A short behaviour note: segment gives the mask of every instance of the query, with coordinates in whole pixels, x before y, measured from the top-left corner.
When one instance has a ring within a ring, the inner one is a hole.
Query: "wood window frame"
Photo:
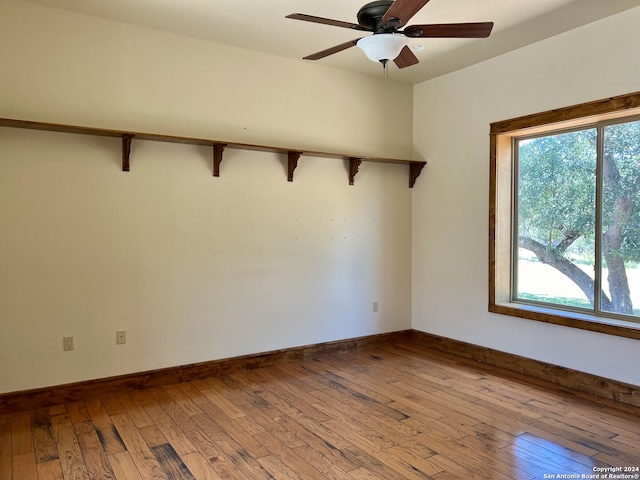
[[[640,323],[556,309],[511,302],[512,254],[512,213],[513,139],[516,137],[581,126],[607,120],[640,114],[640,92],[618,96],[497,122],[490,124],[490,187],[489,212],[489,312],[501,314],[640,340]]]

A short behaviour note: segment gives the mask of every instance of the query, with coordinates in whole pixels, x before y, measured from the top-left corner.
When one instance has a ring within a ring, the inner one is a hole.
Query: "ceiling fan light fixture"
[[[357,46],[362,49],[367,57],[374,62],[381,62],[386,63],[386,61],[395,59],[399,55],[401,51],[408,43],[408,39],[404,35],[400,35],[389,33],[381,33],[362,38],[357,42]]]

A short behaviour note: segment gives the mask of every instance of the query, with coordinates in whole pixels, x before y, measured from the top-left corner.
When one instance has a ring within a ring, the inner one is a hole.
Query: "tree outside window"
[[[640,92],[636,92],[491,123],[490,130],[489,237],[489,312],[625,337],[640,340]]]
[[[640,120],[613,123],[603,123],[566,131],[547,132],[536,136],[514,138],[513,158],[514,198],[512,297],[514,301],[544,305],[548,304],[564,309],[592,312],[597,315],[618,316],[640,322]]]

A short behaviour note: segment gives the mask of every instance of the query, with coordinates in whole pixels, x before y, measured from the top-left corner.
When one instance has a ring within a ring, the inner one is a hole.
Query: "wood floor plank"
[[[204,427],[208,428],[207,435],[210,432],[222,433],[226,436],[231,438],[236,444],[241,445],[251,457],[258,458],[268,455],[269,453],[260,442],[256,441],[251,435],[231,419],[214,404],[202,405],[202,408],[206,413],[193,418],[198,418],[200,427],[204,430]],[[210,422],[203,423],[202,419],[206,417],[210,418]]]
[[[67,412],[65,404],[58,404],[60,405],[56,405],[49,408],[49,413],[51,416],[56,415],[63,414]]]
[[[341,385],[353,391],[356,391],[363,395],[374,400],[379,403],[388,405],[393,400],[388,395],[385,389],[377,388],[371,388],[371,382],[358,382],[357,377],[361,370],[357,369],[350,369],[342,370],[345,368],[342,362],[331,361],[331,358],[321,358],[315,362],[307,364],[316,372],[338,382]]]
[[[49,461],[37,464],[37,470],[38,480],[64,480],[61,464],[59,459]],[[7,478],[9,477],[4,477],[0,476],[0,478]]]
[[[217,475],[223,479],[251,480],[240,471],[240,470],[221,450],[205,433],[199,430],[193,430],[186,433],[190,441],[195,446],[202,457]]]
[[[169,479],[174,480],[195,480],[191,472],[170,444],[165,443],[163,444],[150,447],[152,452],[163,470]]]
[[[380,431],[375,430],[362,425],[350,420],[343,415],[339,418],[322,423],[322,424],[354,445],[363,448],[368,451],[378,451],[385,448],[391,448],[397,444],[397,436],[393,435],[386,435]]]
[[[640,451],[634,448],[631,451],[627,449],[621,449],[607,438],[583,430],[576,426],[567,424],[548,417],[544,417],[539,420],[531,421],[531,427],[536,427],[541,431],[554,433],[583,446],[595,452],[616,455],[623,460],[640,465]]]
[[[107,456],[126,451],[126,448],[116,428],[113,424],[110,416],[100,399],[93,399],[85,402],[88,413],[100,442]]]
[[[222,392],[227,399],[234,402],[244,413],[244,415],[238,415],[233,418],[234,423],[251,435],[265,431],[265,430],[259,422],[254,420],[250,415],[251,407],[257,405],[266,403],[254,392],[254,384],[246,378],[241,381],[235,379],[229,376],[225,376],[219,379],[224,383],[226,390]],[[206,407],[217,409],[221,408],[207,398]],[[224,410],[219,411],[224,414]]]
[[[152,394],[150,388],[145,390],[140,390],[133,393],[133,394],[138,402],[157,426],[165,423],[171,423],[174,421],[161,406],[160,404]]]
[[[149,447],[153,447],[167,443],[167,440],[157,425],[153,424],[139,429],[140,433]]]
[[[183,410],[186,414],[190,416],[197,415],[203,413],[198,406],[196,402],[191,399],[188,394],[183,391],[182,386],[187,384],[180,384],[176,385],[168,385],[161,387]]]
[[[390,382],[384,381],[379,379],[378,375],[370,375],[369,369],[363,373],[361,369],[358,374],[354,374],[346,372],[340,373],[343,377],[349,379],[352,385],[358,385],[359,387],[366,388],[367,395],[373,396],[377,393],[384,395],[388,400],[388,404],[393,403],[407,405],[434,418],[441,418],[446,415],[432,410],[429,406],[424,404],[419,394],[417,395],[407,388],[403,388],[403,384],[396,379]],[[416,380],[414,374],[409,380]],[[411,388],[415,388],[415,383],[413,383]],[[435,391],[435,389],[431,389],[428,391]]]
[[[293,420],[280,410],[267,402],[254,404],[247,404],[242,407],[247,416],[235,419],[235,423],[239,420],[243,420],[241,425],[245,425],[247,417],[251,419],[251,423],[258,426],[258,429],[253,428],[248,430],[254,437],[261,433],[268,432],[273,435],[290,448],[294,448],[305,443],[298,438],[296,432],[299,430]]]
[[[380,460],[375,456],[380,452],[369,452],[356,446],[345,449],[348,456],[352,458],[354,461],[381,478],[387,480],[406,480],[404,473],[397,471]],[[428,479],[427,474],[422,474],[422,479]]]
[[[315,398],[307,391],[301,388],[299,383],[296,378],[277,367],[270,367],[257,370],[253,373],[261,377],[263,381],[262,386],[267,389],[273,392],[277,392],[284,398],[288,399],[300,407],[304,408],[309,405],[315,403]],[[313,416],[316,412],[309,412],[302,410],[306,413]]]
[[[0,478],[12,479],[12,474],[12,417],[9,413],[4,415],[0,415]]]
[[[66,404],[66,409],[71,421],[73,424],[88,421],[90,418],[84,401],[79,401]]]
[[[483,480],[490,478],[493,473],[489,466],[479,466],[475,463],[466,461],[462,462],[458,460],[454,460],[444,455],[439,454],[433,456],[431,460],[434,464],[441,468],[443,472],[438,473],[433,476],[435,478],[441,478],[443,477],[458,480],[458,479]],[[509,479],[529,480],[533,477],[528,476],[524,477],[519,475],[508,477]]]
[[[148,446],[138,429],[126,413],[112,416],[112,420],[118,431],[129,453],[142,477],[146,479],[157,479],[168,480],[160,465]]]
[[[297,475],[303,479],[321,478],[323,475],[290,448],[279,440],[269,432],[264,432],[253,436],[259,441],[286,466]]]
[[[527,381],[527,377],[397,339],[392,343],[369,345],[364,349],[324,355],[317,358],[226,373],[213,378],[111,394],[100,398],[0,416],[0,479],[25,480],[140,479],[256,480],[269,479],[394,480],[477,480],[536,480],[560,473],[592,473],[594,467],[634,467],[640,465],[640,409],[616,409],[611,402],[593,401],[538,380]]]
[[[66,480],[89,480],[88,470],[81,453],[79,444],[70,418],[68,413],[62,414],[51,417],[54,433],[58,447],[63,475]]]
[[[226,379],[224,384],[243,391],[243,399],[242,410],[246,415],[233,419],[241,425],[247,425],[246,430],[254,435],[269,430],[277,436],[291,436],[291,441],[283,440],[288,446],[295,447],[296,442],[294,429],[289,429],[283,425],[290,423],[290,417],[307,416],[304,412],[288,402],[280,396],[266,388],[256,385],[253,381],[256,372],[252,372],[243,380]],[[277,423],[275,432],[272,430],[274,419]],[[304,411],[311,410],[308,406]],[[323,416],[323,420],[329,417]]]
[[[100,480],[115,480],[115,475],[112,469],[93,424],[90,420],[87,420],[72,424],[74,428],[87,470],[91,479]]]
[[[176,424],[184,431],[189,431],[197,428],[196,424],[180,405],[168,394],[161,387],[158,387],[147,390],[158,404],[175,424]]]
[[[527,451],[536,452],[537,457],[547,458],[552,462],[557,462],[561,463],[570,462],[589,467],[599,465],[595,462],[593,457],[577,452],[541,437],[533,435],[527,432],[520,435],[515,439],[513,444]],[[603,463],[599,466],[606,466]]]
[[[503,475],[507,478],[517,478],[523,480],[537,478],[535,474],[531,474],[523,462],[524,458],[518,455],[517,449],[512,445],[507,446],[500,448],[496,445],[491,445],[490,448],[483,448],[477,444],[477,437],[464,437],[457,442],[463,445],[467,452],[477,452],[472,454],[471,458],[465,458],[465,462],[477,472],[489,467],[499,473],[498,477]],[[458,460],[454,456],[449,453],[442,454],[453,460]]]
[[[473,448],[486,452],[494,453],[510,445],[512,445],[517,441],[515,436],[501,431],[489,425],[483,423],[475,426],[468,434],[459,438],[464,438],[465,443]]]
[[[155,424],[154,420],[147,414],[143,406],[137,400],[133,393],[128,392],[118,395],[118,397],[128,416],[137,428],[140,428]]]
[[[190,400],[197,408],[198,414],[202,413],[199,409],[198,405],[209,402],[209,401],[195,386],[197,381],[192,381],[187,383],[182,383],[177,386]]]
[[[285,464],[275,455],[270,455],[263,457],[258,460],[260,464],[269,474],[272,478],[286,480],[304,480],[304,478],[298,475]]]
[[[31,453],[34,451],[33,440],[31,429],[31,421],[29,412],[20,412],[12,414],[11,429],[12,455],[15,456],[27,453]]]
[[[123,451],[112,454],[108,456],[109,461],[113,471],[117,480],[143,480],[135,463],[128,451]]]
[[[317,398],[291,385],[286,386],[286,381],[282,380],[283,376],[283,372],[278,372],[272,368],[266,368],[264,372],[258,371],[252,372],[250,378],[254,380],[258,377],[262,379],[259,384],[262,388],[256,392],[256,395],[285,413],[291,413],[294,409],[296,414],[302,413],[315,420],[321,422],[331,418],[318,410],[313,404],[317,402]],[[286,376],[283,378],[291,378]]]
[[[376,399],[365,394],[356,387],[350,386],[348,381],[339,375],[316,365],[311,361],[303,367],[316,373],[313,378],[321,385],[325,387],[323,390],[337,399],[353,408],[361,411],[366,410],[370,413],[379,413],[380,418],[389,418],[395,420],[405,420],[407,416],[388,406],[387,403],[391,400],[386,398],[382,401]]]
[[[210,464],[206,461],[202,455],[199,453],[192,453],[185,455],[181,455],[181,458],[197,480],[222,480],[224,477],[219,476]]]
[[[319,423],[305,414],[301,414],[297,415],[294,413],[292,418],[305,429],[313,435],[319,438],[328,448],[333,449],[342,450],[353,445],[351,442],[345,439],[335,432],[321,423]],[[304,438],[300,431],[295,434],[307,443],[309,443],[308,439]]]
[[[180,456],[183,456],[192,453],[196,453],[197,449],[191,442],[186,434],[188,432],[182,431],[174,422],[164,422],[158,426],[163,435]]]
[[[434,463],[430,458],[438,454],[423,443],[418,439],[411,438],[402,443],[387,450],[387,452],[413,468],[430,476],[432,476],[443,471],[442,467]]]
[[[364,467],[359,468],[354,470],[348,473],[353,480],[384,480],[384,477],[380,477],[376,475],[370,470]]]
[[[459,439],[443,439],[427,434],[422,434],[415,439],[430,449],[437,453],[428,458],[438,466],[443,467],[443,461],[447,460],[458,464],[466,466],[466,469],[480,475],[485,475],[493,479],[500,479],[509,480],[520,477],[522,472],[514,470],[513,466],[508,463],[496,458],[491,452],[476,449],[466,441],[466,437]]]
[[[255,405],[253,402],[244,406],[248,413],[248,417],[262,423],[265,427],[260,431],[269,431],[291,448],[306,445],[311,447],[344,470],[350,470],[358,467],[341,454],[340,449],[353,445],[350,442],[321,423],[317,423],[317,418],[310,417],[304,412],[284,403],[277,403],[275,407],[263,399],[263,401],[256,400]],[[323,415],[322,420],[329,418]],[[256,394],[256,398],[263,398]],[[268,394],[265,398],[270,398]]]
[[[101,402],[108,413],[112,416],[114,415],[125,414],[126,410],[118,398],[119,397],[115,394],[111,395],[108,395],[101,398]]]
[[[318,449],[314,448],[309,445],[305,444],[294,449],[295,453],[305,460],[308,463],[316,470],[322,474],[324,478],[331,480],[351,480],[352,477],[329,458],[321,453]]]
[[[197,382],[196,386],[206,397],[230,418],[233,419],[239,417],[245,416],[244,412],[236,406],[233,402],[229,400],[220,392],[227,388],[223,382],[216,378],[212,378]]]
[[[640,427],[627,420],[623,422],[619,419],[620,412],[612,412],[611,409],[602,408],[596,411],[588,404],[568,405],[558,403],[558,409],[554,411],[554,405],[536,401],[530,403],[545,412],[545,416],[556,421],[558,425],[570,424],[592,434],[594,438],[601,438],[601,441],[607,442],[611,440],[620,443],[619,447],[624,451],[626,445],[635,445],[640,444]]]
[[[59,455],[53,430],[49,409],[39,409],[31,412],[31,426],[37,463],[43,463],[59,459]]]
[[[429,471],[437,473],[442,470],[429,462],[422,461],[417,463],[414,458],[410,461],[407,461],[407,455],[397,456],[394,451],[389,449],[380,451],[375,457],[389,467],[403,475],[408,480],[422,480],[431,478]],[[417,465],[423,465],[426,468],[421,468]]]
[[[412,426],[413,422],[411,418],[399,409],[388,407],[391,410],[403,416],[386,416],[377,409],[368,410],[366,408],[359,408],[354,400],[347,398],[345,402],[345,396],[336,396],[324,391],[318,393],[318,397],[321,401],[315,404],[316,408],[326,413],[337,408],[337,412],[334,413],[334,418],[337,416],[346,416],[345,422],[361,425],[364,428],[375,430],[384,430],[394,434],[408,436],[412,436],[421,432]],[[328,410],[326,406],[330,406]]]
[[[553,475],[556,472],[561,472],[569,474],[589,474],[593,473],[592,467],[573,462],[560,460],[554,456],[551,463],[548,458],[538,456],[539,450],[528,450],[515,445],[509,449],[509,455],[515,458],[519,466],[525,471],[529,471],[531,475],[549,474]],[[522,466],[527,464],[527,468]]]
[[[336,377],[331,375],[325,376],[310,369],[306,369],[310,373],[309,381],[317,382],[318,390],[316,395],[321,402],[314,405],[321,410],[328,405],[336,405],[339,411],[349,412],[349,416],[358,422],[370,426],[374,424],[383,425],[389,428],[401,431],[409,436],[419,432],[411,431],[410,425],[401,422],[410,418],[398,410],[392,408],[340,383]]]
[[[33,452],[29,452],[16,455],[13,456],[13,474],[15,479],[35,479],[38,477],[36,460]]]
[[[234,466],[244,474],[249,480],[270,479],[271,475],[257,462],[256,457],[250,454],[249,450],[257,451],[256,444],[259,446],[260,453],[256,456],[260,458],[271,454],[251,436],[251,443],[247,446],[241,435],[237,440],[233,437],[240,433],[236,430],[231,435],[207,414],[203,414],[194,417],[203,432]]]

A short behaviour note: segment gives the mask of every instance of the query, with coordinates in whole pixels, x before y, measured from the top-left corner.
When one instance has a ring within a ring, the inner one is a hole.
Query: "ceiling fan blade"
[[[396,27],[399,28],[404,25],[421,9],[430,1],[428,0],[396,0],[387,11],[382,18],[382,23],[386,25],[392,19],[397,19]]]
[[[355,39],[350,41],[313,54],[304,57],[305,60],[316,60],[321,59],[333,54],[340,52],[356,45],[359,39]]]
[[[493,27],[493,22],[478,22],[476,23],[461,23],[441,24],[413,25],[406,27],[402,33],[411,38],[485,38],[489,36]]]
[[[286,15],[286,18],[316,23],[346,28],[355,29],[362,29],[358,24],[336,20],[328,19],[320,17],[297,13]]]
[[[418,59],[408,46],[404,46],[399,55],[394,60],[394,62],[398,68],[402,69],[419,63]]]

